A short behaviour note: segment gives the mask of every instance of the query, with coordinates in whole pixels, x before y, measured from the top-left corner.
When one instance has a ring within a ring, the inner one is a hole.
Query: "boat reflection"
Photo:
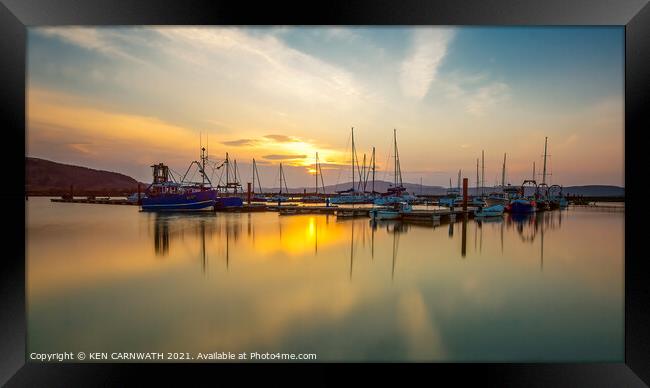
[[[382,244],[385,237],[392,237],[391,279],[394,279],[398,257],[400,235],[406,234],[413,230],[429,229],[434,231],[439,229],[440,223],[409,223],[392,220],[375,220],[351,219],[330,224],[330,215],[317,215],[271,218],[272,214],[265,214],[264,222],[259,221],[258,215],[248,214],[152,214],[153,232],[152,238],[156,256],[169,256],[176,244],[183,247],[190,246],[197,252],[202,270],[206,274],[210,257],[222,258],[226,270],[230,271],[233,246],[243,237],[248,246],[262,254],[271,252],[294,253],[301,256],[310,251],[317,258],[320,249],[329,250],[336,246],[348,245],[348,277],[351,281],[354,274],[356,257],[362,252],[370,257],[371,261],[375,261],[377,237]],[[488,242],[499,240],[502,256],[508,239],[504,237],[508,230],[512,230],[522,243],[532,244],[540,240],[540,270],[544,268],[544,234],[547,230],[561,228],[563,211],[529,214],[511,214],[501,217],[478,219],[460,217],[447,225],[449,238],[454,240],[454,229],[460,228],[460,258],[468,258],[468,230],[474,228],[474,254],[481,255],[483,251],[484,228],[488,227],[489,237]],[[434,248],[430,254],[438,254]]]

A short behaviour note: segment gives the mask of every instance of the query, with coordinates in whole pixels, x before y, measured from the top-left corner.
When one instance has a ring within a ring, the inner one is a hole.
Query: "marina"
[[[25,354],[42,355],[71,354],[74,362],[111,361],[92,354],[175,354],[158,362],[309,363],[598,363],[612,365],[626,361],[626,214],[631,196],[625,185],[625,79],[626,29],[621,26],[416,26],[394,25],[322,26],[283,25],[159,26],[30,25],[25,33],[25,88],[20,95],[25,107],[25,253],[24,276],[25,310]],[[234,354],[237,358],[204,358],[199,355]]]

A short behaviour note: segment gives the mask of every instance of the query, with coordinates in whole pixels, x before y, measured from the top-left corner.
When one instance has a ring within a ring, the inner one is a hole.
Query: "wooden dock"
[[[122,205],[133,205],[137,206],[140,205],[136,202],[129,201],[125,199],[96,198],[54,198],[50,199],[52,202],[71,203],[96,204]]]
[[[468,208],[467,210],[415,210],[401,215],[400,220],[405,222],[428,223],[434,223],[455,222],[456,220],[460,220],[464,217],[473,218],[476,210]]]
[[[311,206],[289,205],[285,205],[283,206],[269,206],[269,210],[273,211],[277,211],[281,215],[287,215],[310,214],[334,214],[338,208],[335,206]]]
[[[245,204],[239,208],[239,206],[233,207],[215,207],[214,212],[230,213],[242,213],[261,212],[265,212],[269,210],[267,205],[263,204]]]

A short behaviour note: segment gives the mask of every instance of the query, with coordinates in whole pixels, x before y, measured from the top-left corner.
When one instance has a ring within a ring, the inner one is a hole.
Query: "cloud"
[[[244,30],[232,27],[220,28],[184,28],[163,28],[155,30],[167,40],[161,47],[174,57],[183,59],[206,70],[228,74],[228,78],[244,80],[253,87],[266,93],[276,94],[280,89],[283,95],[303,98],[307,101],[320,101],[326,103],[340,102],[342,98],[348,103],[354,102],[363,94],[362,89],[351,73],[339,67],[290,47],[277,37],[270,34],[261,35],[249,34]]]
[[[222,142],[222,144],[230,146],[240,147],[241,146],[254,146],[259,143],[259,141],[254,139],[237,139],[239,140],[226,141]]]
[[[500,82],[495,82],[479,88],[476,91],[465,96],[466,100],[466,111],[475,115],[480,115],[484,114],[486,110],[509,98],[509,93],[510,89],[507,84]]]
[[[276,142],[284,143],[285,142],[296,142],[301,141],[297,138],[292,136],[280,135],[272,134],[270,135],[265,135],[264,138],[270,139],[275,141]]]
[[[121,48],[119,43],[115,41],[121,39],[119,33],[111,30],[83,27],[44,27],[42,28],[37,28],[36,32],[46,36],[55,37],[65,42],[90,50],[96,51],[108,56],[117,57],[140,63],[145,63],[145,61],[130,54]]]
[[[483,116],[488,110],[509,99],[511,89],[505,82],[492,80],[487,73],[466,74],[454,72],[435,82],[436,86],[444,91],[446,98],[458,104],[464,108],[466,112],[476,116]]]
[[[273,160],[289,160],[302,159],[306,159],[307,155],[286,154],[275,154],[271,155],[267,155],[263,156],[264,159]]]
[[[431,84],[436,78],[438,68],[442,62],[447,52],[447,48],[454,35],[454,30],[447,28],[419,28],[413,33],[411,53],[401,64],[400,79],[400,84],[402,91],[406,96],[421,99],[428,93]]]

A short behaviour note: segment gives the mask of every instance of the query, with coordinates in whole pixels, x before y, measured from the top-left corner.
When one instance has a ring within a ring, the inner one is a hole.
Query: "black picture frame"
[[[646,212],[641,193],[644,149],[643,132],[650,128],[648,109],[650,102],[650,7],[647,0],[545,0],[419,1],[415,0],[399,1],[374,0],[349,2],[288,2],[204,1],[184,2],[165,0],[128,1],[106,0],[0,0],[0,119],[5,146],[0,154],[5,182],[0,193],[6,216],[2,240],[4,251],[1,262],[0,365],[0,383],[10,386],[54,386],[125,385],[149,382],[155,376],[169,384],[173,382],[187,383],[188,376],[206,375],[210,385],[217,385],[227,379],[242,383],[250,378],[287,383],[293,380],[303,385],[315,385],[321,382],[339,385],[353,379],[368,385],[375,382],[408,384],[415,374],[429,382],[478,382],[482,385],[511,386],[596,386],[619,387],[645,386],[650,383],[650,296],[648,262],[643,250],[644,229],[641,223]],[[626,203],[625,230],[625,362],[614,364],[592,363],[558,364],[380,364],[319,364],[234,364],[182,365],[44,364],[26,363],[25,254],[25,222],[24,218],[25,184],[24,156],[25,145],[26,49],[27,27],[47,25],[138,25],[168,25],[216,24],[235,25],[333,25],[342,24],[365,25],[381,24],[404,25],[625,25],[625,168]],[[334,371],[354,374],[344,377]]]

